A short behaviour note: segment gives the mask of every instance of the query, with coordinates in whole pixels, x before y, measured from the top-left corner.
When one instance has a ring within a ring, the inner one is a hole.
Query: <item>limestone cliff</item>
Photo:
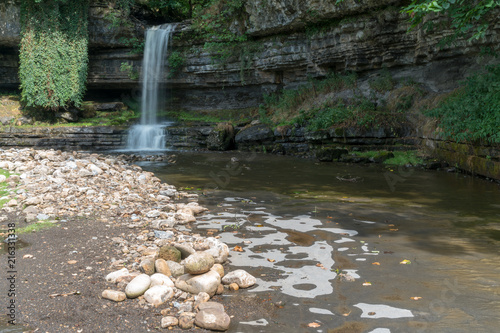
[[[252,41],[241,46],[237,52],[223,62],[218,61],[203,48],[203,42],[191,39],[188,25],[179,25],[173,48],[184,57],[184,64],[179,73],[167,81],[171,87],[175,106],[188,109],[241,108],[259,105],[263,94],[283,88],[293,88],[305,82],[310,78],[320,78],[330,71],[356,71],[362,79],[376,76],[383,67],[395,78],[408,78],[421,83],[431,91],[446,91],[456,87],[459,81],[488,62],[499,60],[480,56],[481,47],[498,48],[500,40],[500,23],[493,26],[484,39],[469,41],[460,38],[453,46],[439,47],[439,42],[452,31],[440,30],[434,32],[408,31],[407,17],[399,11],[402,0],[377,0],[365,1],[347,0],[341,5],[335,5],[335,0],[247,0],[243,20],[234,21],[232,29],[246,32]],[[144,27],[139,23],[135,24],[135,28],[113,27],[105,17],[107,4],[93,0],[90,15],[90,59],[88,79],[88,91],[119,90],[127,97],[136,98],[138,81],[120,70],[121,63],[128,62],[136,72],[140,70],[141,56],[131,54],[125,41],[134,36],[143,36]],[[19,11],[15,1],[9,0],[0,5],[0,87],[17,86],[17,46],[19,39]]]

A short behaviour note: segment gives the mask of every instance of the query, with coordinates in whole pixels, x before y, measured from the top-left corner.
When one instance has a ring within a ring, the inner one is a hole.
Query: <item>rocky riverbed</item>
[[[27,149],[0,150],[0,168],[10,172],[0,180],[8,185],[8,193],[0,199],[3,203],[2,224],[7,225],[14,220],[19,231],[30,225],[53,223],[54,228],[43,233],[45,241],[24,249],[19,265],[30,269],[31,277],[35,277],[36,267],[54,265],[45,256],[57,258],[65,268],[78,267],[71,275],[79,280],[72,283],[77,290],[82,279],[91,280],[96,287],[88,291],[86,302],[98,304],[104,308],[112,308],[123,302],[134,308],[154,313],[148,320],[135,323],[134,330],[143,325],[144,332],[152,328],[189,329],[195,327],[223,331],[229,328],[231,319],[223,304],[212,301],[220,294],[250,287],[256,282],[255,278],[243,270],[228,271],[226,263],[229,255],[229,247],[219,240],[216,229],[208,232],[208,237],[176,229],[177,224],[187,226],[196,221],[196,216],[207,210],[197,204],[197,195],[179,191],[173,186],[161,182],[153,173],[144,171],[140,167],[129,164],[120,157],[85,153]],[[100,260],[83,265],[77,257],[79,253],[96,252],[96,247],[80,246],[78,239],[71,245],[71,239],[78,234],[67,235],[73,227],[79,229],[74,232],[92,236],[85,240],[101,244],[102,252],[97,254]],[[30,274],[18,273],[25,276],[23,288],[19,288],[23,299],[33,301],[43,288],[30,283]],[[77,297],[83,294],[79,291],[52,293],[45,287],[50,299]],[[44,245],[49,241],[57,251],[44,253]],[[20,302],[19,308],[25,312],[38,311]],[[7,239],[14,242],[15,232],[6,233]],[[31,326],[38,326],[36,320],[23,320]],[[74,331],[83,332],[82,324],[77,324]],[[59,238],[63,233],[68,239],[68,244]],[[120,321],[129,322],[122,312]],[[30,253],[31,248],[37,249],[38,255]],[[27,240],[36,241],[31,234]],[[65,257],[55,254],[64,252]]]

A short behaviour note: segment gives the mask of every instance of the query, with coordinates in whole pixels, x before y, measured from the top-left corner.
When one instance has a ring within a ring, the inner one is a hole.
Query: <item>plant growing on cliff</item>
[[[84,93],[87,74],[88,54],[88,0],[75,1],[59,0],[22,0],[21,5],[21,41],[19,75],[21,83],[21,91],[22,100],[26,105],[47,110],[55,110],[81,104]]]
[[[423,27],[428,29],[432,27],[432,20],[426,20],[430,14],[434,13],[447,15],[448,20],[447,25],[452,28],[455,32],[453,37],[461,36],[472,31],[472,35],[471,39],[482,37],[489,28],[491,24],[495,24],[498,18],[495,13],[497,8],[500,7],[500,0],[414,0],[402,10],[410,15],[411,28],[414,28],[423,23]]]
[[[461,142],[482,141],[489,143],[500,143],[500,65],[487,67],[487,72],[469,77],[465,83],[465,86],[458,90],[438,107],[425,113],[429,116],[436,117],[442,130],[442,134],[445,138]]]
[[[168,64],[169,72],[168,77],[171,78],[175,77],[184,65],[185,63],[185,59],[179,51],[175,51],[171,52],[168,58]]]

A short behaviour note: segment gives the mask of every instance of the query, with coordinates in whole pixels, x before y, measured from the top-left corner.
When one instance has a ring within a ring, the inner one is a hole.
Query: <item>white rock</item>
[[[126,286],[125,291],[126,294],[128,298],[135,298],[142,295],[149,289],[151,282],[150,276],[146,274],[140,274],[140,275],[136,277]]]
[[[144,294],[144,299],[150,303],[156,306],[160,305],[164,303],[168,300],[173,297],[174,293],[173,289],[172,288],[165,285],[157,285],[148,289]]]
[[[210,246],[210,250],[203,251],[210,254],[214,257],[215,263],[223,264],[227,259],[229,255],[229,250],[228,246],[224,243],[213,237],[210,237],[206,240]]]
[[[149,211],[146,215],[147,217],[152,218],[159,217],[161,214],[162,213],[158,210],[151,210],[153,211]]]
[[[3,182],[5,182],[7,178],[5,175],[0,175],[0,183]]]
[[[163,285],[174,288],[174,284],[171,279],[167,276],[163,274],[159,273],[156,273],[150,276],[151,280],[151,287],[158,285]]]
[[[168,317],[163,317],[161,320],[161,327],[163,328],[167,328],[171,326],[177,326],[179,322],[177,318],[172,316],[166,316]]]
[[[222,278],[222,283],[226,285],[233,283],[235,283],[241,288],[247,288],[254,285],[256,282],[256,278],[247,272],[241,269],[230,272]]]
[[[127,275],[129,275],[129,272],[127,268],[122,268],[122,269],[109,273],[105,278],[105,280],[112,283],[116,283],[116,281],[119,277]]]
[[[196,275],[186,274],[180,276],[176,281],[175,286],[179,289],[193,294],[197,294],[201,292],[205,292],[211,296],[214,295],[221,281],[220,275],[214,271],[207,271],[209,272],[200,275]]]

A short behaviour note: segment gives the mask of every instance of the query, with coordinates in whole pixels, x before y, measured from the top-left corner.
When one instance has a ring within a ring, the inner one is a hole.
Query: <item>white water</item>
[[[158,123],[158,113],[164,109],[165,103],[165,95],[164,82],[167,56],[170,37],[176,26],[172,24],[160,25],[147,29],[142,71],[142,84],[141,117],[140,124],[131,127],[128,134],[127,150],[141,151],[144,150],[165,150],[166,144],[166,128],[169,123]]]

